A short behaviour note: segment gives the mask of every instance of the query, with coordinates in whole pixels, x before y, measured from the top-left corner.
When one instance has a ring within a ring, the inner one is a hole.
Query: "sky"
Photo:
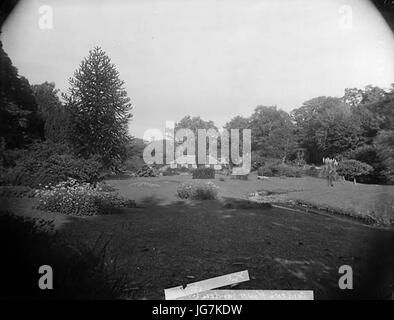
[[[282,0],[250,1],[206,0],[131,0],[94,1],[22,0],[5,23],[0,37],[4,47],[20,74],[28,78],[32,85],[46,81],[54,82],[63,93],[68,87],[68,81],[81,61],[94,46],[100,46],[117,66],[133,106],[133,119],[129,125],[131,135],[142,137],[149,128],[164,130],[166,121],[178,121],[186,115],[200,116],[205,120],[212,120],[219,128],[236,115],[249,116],[257,105],[274,105],[287,111],[301,106],[303,102],[317,96],[342,96],[345,88],[352,87],[360,88],[370,84],[388,88],[394,81],[394,37],[384,20],[368,0]],[[43,5],[49,5],[53,12],[51,28],[42,29]]]

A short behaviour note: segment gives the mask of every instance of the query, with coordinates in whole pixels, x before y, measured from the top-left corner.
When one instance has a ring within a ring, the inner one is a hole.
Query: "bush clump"
[[[135,201],[121,198],[118,194],[110,192],[104,191],[99,187],[95,188],[90,183],[79,183],[74,179],[68,179],[68,180],[60,183],[54,186],[48,186],[45,188],[36,191],[36,197],[40,200],[37,209],[62,213],[67,215],[86,216],[90,216],[102,214],[110,214],[122,207],[135,207]]]
[[[201,167],[194,169],[192,172],[192,178],[195,179],[214,179],[215,177],[215,170],[212,168],[208,167]]]
[[[195,183],[185,182],[178,187],[177,192],[178,196],[182,199],[199,200],[213,200],[217,198],[218,191],[218,187],[214,183],[210,182],[203,182]]]
[[[305,174],[308,176],[315,177],[319,177],[320,175],[320,173],[318,169],[314,166],[310,166],[309,168],[305,170]]]
[[[170,176],[179,175],[179,171],[177,169],[173,168],[168,168],[162,172],[162,175],[165,176]]]
[[[268,163],[258,169],[258,175],[262,176],[277,177],[283,176],[290,177],[301,177],[303,172],[302,173],[302,168],[283,163]]]
[[[158,176],[158,171],[153,167],[148,165],[144,165],[136,172],[136,176],[141,177],[154,177]]]
[[[35,194],[34,189],[30,188],[31,187],[19,186],[0,186],[0,197],[10,198],[12,197],[17,198],[28,197],[30,198],[35,196]]]
[[[5,185],[24,186],[28,186],[34,188],[38,188],[42,185],[56,184],[69,178],[73,178],[80,182],[96,183],[97,181],[101,180],[103,169],[101,162],[96,156],[88,159],[78,158],[71,154],[63,153],[67,150],[62,150],[56,145],[43,143],[34,145],[30,149],[20,153],[18,158],[13,160],[13,166],[6,168],[2,174],[1,180],[1,184]]]
[[[343,176],[346,178],[344,179],[356,181],[356,178],[361,180],[366,177],[373,172],[373,167],[365,163],[355,160],[351,159],[349,160],[344,160],[340,162],[336,170],[338,175]]]
[[[252,152],[251,165],[252,172],[257,170],[261,167],[266,163],[266,159],[263,157],[259,155],[254,152]]]

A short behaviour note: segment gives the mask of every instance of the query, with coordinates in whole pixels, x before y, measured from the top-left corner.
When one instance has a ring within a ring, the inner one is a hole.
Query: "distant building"
[[[170,162],[170,167],[173,168],[185,167],[186,168],[197,168],[196,159],[195,160],[195,155],[183,155]]]

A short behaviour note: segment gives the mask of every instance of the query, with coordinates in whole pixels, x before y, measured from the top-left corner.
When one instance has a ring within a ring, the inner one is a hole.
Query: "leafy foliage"
[[[251,129],[252,135],[252,151],[260,157],[270,157],[283,159],[283,162],[290,157],[297,147],[297,142],[294,135],[295,127],[291,120],[290,116],[283,110],[278,110],[275,105],[270,107],[264,106],[258,106],[255,109],[253,114],[248,118],[237,116],[225,125],[227,130],[234,129]],[[242,137],[240,141],[242,145]]]
[[[168,166],[165,170],[162,171],[163,176],[169,176],[178,175],[180,172],[176,168],[172,168]]]
[[[339,164],[336,171],[339,175],[344,176],[347,180],[352,180],[358,177],[366,176],[373,172],[373,167],[365,163],[355,160],[344,160],[339,163]]]
[[[24,197],[34,197],[35,193],[34,189],[30,188],[31,187],[19,186],[0,186],[0,197],[10,198],[11,197],[21,198]]]
[[[373,171],[366,177],[364,177],[363,182],[374,183],[388,183],[387,168],[384,159],[383,155],[380,154],[378,147],[374,144],[366,144],[364,145],[344,154],[347,158],[357,160],[361,162],[367,163],[373,167]]]
[[[78,181],[95,183],[101,179],[103,170],[100,162],[96,156],[89,159],[85,159],[77,158],[70,154],[65,146],[51,143],[40,143],[38,144],[33,144],[30,148],[23,151],[15,161],[15,165],[9,168],[2,174],[1,183],[8,185],[19,185],[28,186],[36,188],[42,186],[53,184],[66,180],[71,177],[77,179]]]
[[[260,106],[256,108],[249,121],[250,122],[249,127],[252,131],[252,150],[260,150],[262,155],[265,157],[270,157],[282,159],[284,161],[293,153],[297,145],[294,133],[295,127],[291,120],[290,116],[284,110],[279,110],[275,107],[270,107]]]
[[[215,177],[215,171],[213,168],[207,167],[209,168],[203,167],[198,167],[192,171],[192,175],[193,179],[214,179]]]
[[[88,183],[79,183],[74,179],[68,179],[68,180],[60,183],[54,186],[49,186],[36,192],[39,202],[38,209],[49,211],[57,212],[69,215],[84,216],[89,216],[115,213],[118,208],[125,207],[135,207],[135,202],[131,200],[127,200],[120,197],[116,194],[102,190],[100,187],[94,187]]]
[[[305,148],[308,152],[309,158],[309,162],[314,163],[320,163],[323,157],[331,156],[335,156],[343,152],[353,148],[359,144],[359,125],[353,120],[350,108],[338,98],[328,97],[318,97],[305,102],[302,107],[293,110],[292,116],[297,125],[298,137],[301,146]]]
[[[195,143],[194,148],[195,148],[194,152],[196,163],[198,162],[198,154],[200,151],[198,148],[199,143],[198,136],[198,130],[201,129],[207,130],[207,139],[209,136],[209,129],[217,130],[216,126],[215,126],[213,121],[206,121],[202,119],[202,118],[198,116],[192,117],[188,115],[182,118],[179,122],[175,123],[175,132],[182,129],[187,129],[191,130],[194,135]],[[175,138],[175,147],[183,143],[184,142]],[[217,144],[220,148],[220,139],[218,139]],[[205,149],[205,154],[208,154],[208,149]],[[211,134],[211,138],[215,138],[215,136]],[[164,151],[164,157],[166,157],[166,153]],[[180,156],[179,154],[174,157]],[[206,144],[203,145],[206,147]]]
[[[269,162],[264,165],[258,169],[258,174],[261,176],[267,176],[272,177],[276,176],[295,177],[301,177],[303,173],[302,169],[298,167],[283,163],[282,163]]]
[[[134,138],[127,144],[126,149],[126,159],[122,164],[122,165],[121,169],[124,170],[132,172],[136,172],[137,171],[145,165],[145,162],[143,158],[143,151],[146,145],[144,141],[142,139]]]
[[[41,117],[45,122],[45,138],[54,142],[61,143],[66,143],[68,138],[69,122],[70,121],[67,110],[62,104],[58,96],[59,90],[55,88],[55,84],[53,83],[44,82],[44,83],[32,86],[32,90],[34,94],[38,107],[38,111]]]
[[[148,165],[144,165],[136,172],[136,176],[141,177],[155,177],[158,175],[158,171],[153,167]]]
[[[319,171],[316,167],[312,165],[313,166],[311,166],[305,170],[305,174],[308,176],[314,177],[318,177],[320,176],[320,172]]]
[[[252,171],[258,170],[261,167],[265,164],[266,159],[267,158],[263,157],[256,152],[252,152],[251,161],[251,167]]]
[[[394,184],[394,130],[384,130],[379,133],[375,139],[376,149],[377,147],[377,152],[384,166],[383,173],[385,177],[389,183]]]
[[[35,140],[44,138],[44,122],[40,117],[35,99],[29,83],[27,79],[19,75],[17,70],[12,64],[11,60],[4,51],[0,41],[0,135],[1,139],[0,142],[6,149],[19,148],[26,146]]]
[[[177,192],[178,196],[182,199],[199,200],[213,200],[217,198],[218,191],[218,187],[214,183],[210,182],[184,182],[178,187]]]
[[[178,122],[175,125],[175,131],[176,131],[180,129],[188,129],[192,130],[197,140],[198,134],[198,129],[206,129],[204,130],[212,129],[217,129],[213,122],[214,121],[206,121],[202,119],[198,116],[194,117],[192,117],[188,115],[183,118]]]

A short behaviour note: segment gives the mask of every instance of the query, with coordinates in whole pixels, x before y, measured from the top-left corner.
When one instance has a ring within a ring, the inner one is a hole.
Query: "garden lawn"
[[[219,198],[232,198],[247,199],[250,194],[261,190],[282,193],[285,200],[297,200],[317,206],[347,212],[361,216],[372,215],[385,220],[394,219],[394,186],[358,184],[355,185],[351,182],[336,182],[334,187],[328,187],[326,180],[311,177],[293,178],[284,178],[272,177],[266,180],[258,180],[256,174],[251,174],[248,181],[233,180],[226,176],[216,175],[217,178],[203,181],[213,181],[219,188]],[[190,175],[180,175],[151,178],[140,178],[121,180],[111,180],[107,182],[119,189],[120,194],[142,203],[153,201],[167,204],[179,200],[176,196],[176,190],[181,182],[193,180]],[[226,181],[219,181],[223,177]]]
[[[334,217],[288,211],[276,208],[254,209],[225,209],[220,201],[161,204],[155,202],[145,203],[144,207],[125,210],[123,214],[91,217],[85,219],[75,218],[61,229],[61,235],[67,238],[70,243],[82,240],[92,246],[98,239],[111,239],[106,256],[108,265],[115,264],[118,272],[125,272],[129,278],[124,297],[131,299],[164,299],[164,289],[248,269],[251,280],[239,285],[235,289],[297,289],[314,290],[316,299],[340,298],[388,298],[393,294],[392,285],[394,281],[394,257],[391,252],[394,245],[394,232],[365,226],[351,221],[341,220]],[[338,270],[341,265],[351,265],[354,273],[354,290],[342,291],[338,289]]]
[[[262,208],[236,209],[224,206],[224,201],[233,201],[240,199],[248,199],[249,194],[258,190],[285,192],[288,198],[311,200],[338,206],[358,208],[368,208],[372,201],[378,202],[381,195],[391,195],[394,190],[390,187],[344,184],[331,188],[325,185],[325,181],[312,178],[295,178],[259,180],[253,175],[249,181],[231,180],[227,177],[221,182],[218,176],[214,183],[219,186],[219,199],[207,201],[183,201],[176,196],[176,191],[180,183],[191,180],[191,176],[172,176],[166,177],[111,180],[106,182],[115,187],[122,196],[136,200],[138,207],[124,210],[118,214],[90,217],[69,217],[32,210],[35,199],[9,199],[7,206],[14,212],[21,215],[39,216],[48,220],[53,214],[60,235],[74,248],[81,242],[85,245],[92,246],[99,240],[105,242],[109,240],[105,261],[108,267],[128,276],[127,288],[121,297],[131,299],[164,299],[164,289],[248,269],[251,280],[238,285],[235,289],[303,289],[314,290],[316,299],[341,298],[390,298],[394,292],[394,232],[363,225],[355,220],[274,208]],[[338,270],[341,265],[351,265],[354,273],[354,290],[342,291],[338,288],[339,275]]]

